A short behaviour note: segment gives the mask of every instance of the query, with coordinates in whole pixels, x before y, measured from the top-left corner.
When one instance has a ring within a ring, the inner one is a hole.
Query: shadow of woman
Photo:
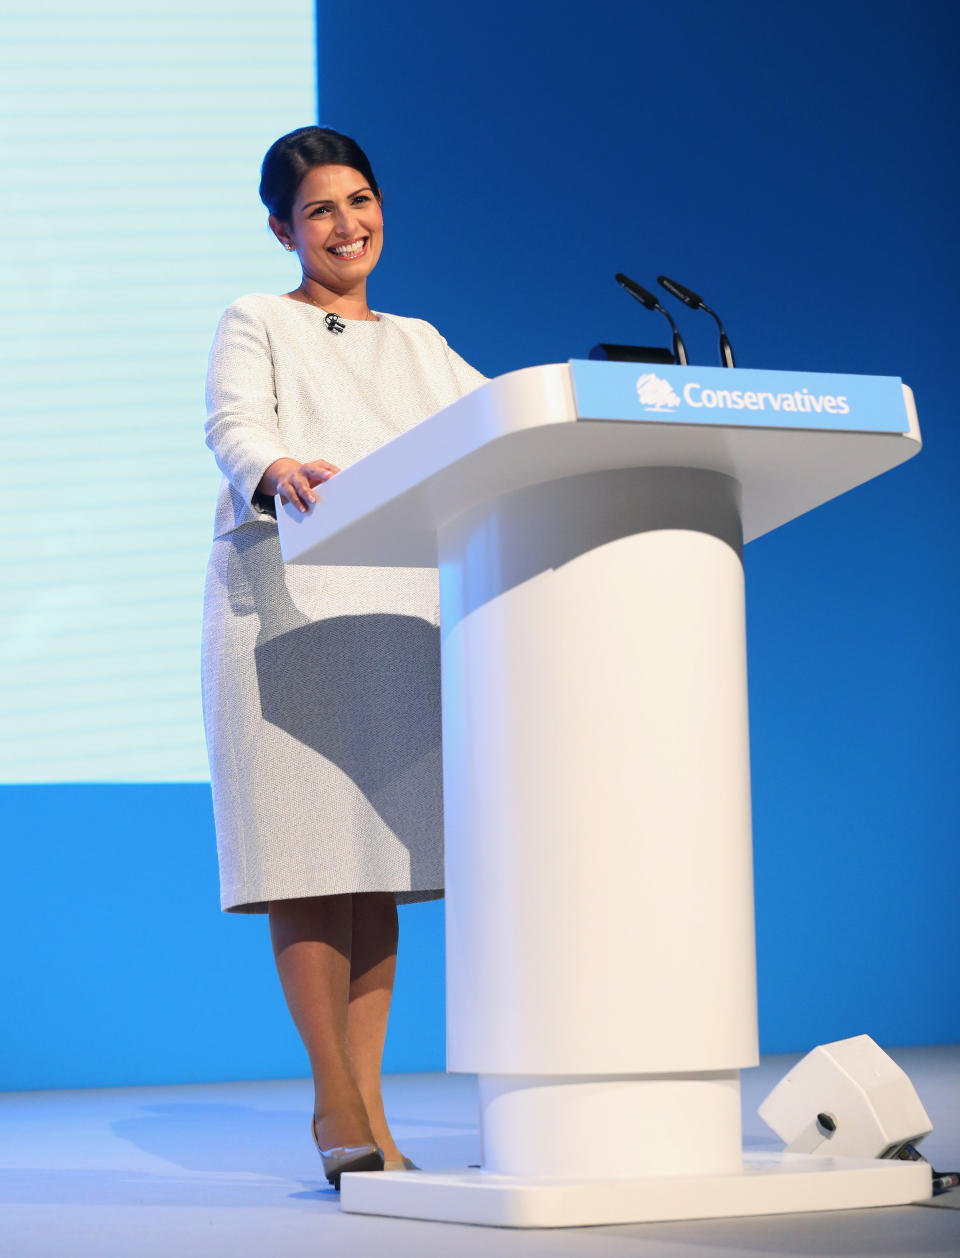
[[[411,886],[443,891],[440,628],[422,615],[385,611],[384,607],[418,610],[434,603],[439,621],[435,570],[284,566],[275,527],[256,525],[241,528],[217,544],[208,587],[208,616],[218,635],[206,656],[206,718],[218,755],[224,755],[248,793],[263,801],[290,797],[290,817],[316,816],[331,833],[351,831],[366,800],[396,841],[408,851]],[[398,892],[398,902],[424,895]],[[357,790],[345,789],[344,776]],[[269,726],[283,733],[267,736]]]

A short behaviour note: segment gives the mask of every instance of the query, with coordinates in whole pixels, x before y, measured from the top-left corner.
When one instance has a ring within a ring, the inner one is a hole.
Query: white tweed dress
[[[269,900],[349,892],[390,891],[399,903],[439,898],[443,893],[443,866],[438,579],[436,569],[283,566],[272,507],[255,492],[265,469],[278,458],[324,459],[344,468],[484,382],[429,322],[377,312],[379,321],[346,320],[343,334],[330,333],[320,308],[277,295],[251,294],[233,302],[220,319],[210,356],[207,380],[207,441],[223,474],[205,588],[202,653],[203,712],[212,783],[223,910],[265,913]]]

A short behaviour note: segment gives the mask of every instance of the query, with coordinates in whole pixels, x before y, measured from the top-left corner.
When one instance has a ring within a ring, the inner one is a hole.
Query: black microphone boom
[[[673,333],[673,349],[674,361],[680,365],[688,365],[688,358],[686,348],[675,323],[668,311],[661,305],[656,296],[622,273],[617,273],[614,278],[626,291],[649,310],[658,312],[664,315],[670,323]]]
[[[705,311],[715,319],[720,332],[720,345],[721,359],[723,366],[731,368],[735,366],[733,351],[721,321],[717,315],[703,300],[698,294],[666,276],[660,275],[657,282],[673,296],[692,309]]]

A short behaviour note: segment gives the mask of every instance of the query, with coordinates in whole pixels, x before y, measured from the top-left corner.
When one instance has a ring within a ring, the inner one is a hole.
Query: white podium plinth
[[[899,421],[872,432],[849,396],[857,429],[730,423],[648,414],[605,420],[566,365],[550,365],[495,379],[326,482],[311,513],[278,510],[284,558],[296,562],[440,567],[446,891],[447,1067],[479,1075],[483,1168],[477,1172],[351,1174],[341,1180],[343,1210],[512,1226],[555,1226],[903,1203],[930,1195],[930,1168],[919,1164],[742,1154],[739,1070],[758,1064],[742,543],[904,460],[920,448],[910,390],[896,388]],[[709,371],[673,368],[683,399],[716,396],[699,383]],[[833,396],[822,382],[857,379],[805,375],[803,396]],[[716,371],[742,394],[761,373]]]

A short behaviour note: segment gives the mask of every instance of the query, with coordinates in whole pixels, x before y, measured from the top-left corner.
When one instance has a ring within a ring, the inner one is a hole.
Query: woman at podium
[[[290,293],[244,295],[226,309],[215,332],[206,380],[207,441],[223,473],[205,589],[202,658],[203,709],[215,811],[222,908],[227,912],[268,913],[274,954],[289,1009],[309,1055],[315,1085],[314,1138],[334,1186],[344,1169],[412,1168],[391,1137],[381,1099],[380,1068],[395,969],[398,930],[397,905],[443,896],[438,577],[434,569],[283,566],[273,496],[303,512],[315,508],[328,478],[485,381],[427,321],[370,309],[366,283],[383,250],[383,198],[367,157],[352,138],[312,125],[279,138],[265,154],[259,191],[279,245],[298,256],[302,280]]]

